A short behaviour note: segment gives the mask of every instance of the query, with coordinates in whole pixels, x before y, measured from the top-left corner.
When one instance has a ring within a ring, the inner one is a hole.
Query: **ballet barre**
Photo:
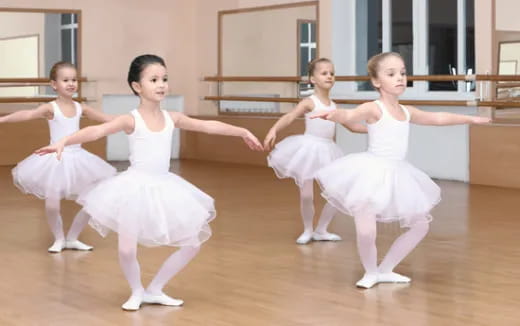
[[[0,78],[0,88],[5,87],[11,87],[50,86],[51,79],[47,78]],[[18,96],[14,97],[0,97],[0,104],[11,103],[41,103],[48,102],[57,98],[54,96],[47,97],[45,96],[35,96],[25,97]],[[79,77],[78,80],[78,96],[73,99],[79,102],[84,102],[88,99],[82,96],[81,95],[81,83],[88,81],[87,77]]]
[[[206,76],[202,80],[208,82],[218,82],[218,95],[214,96],[204,96],[202,99],[210,101],[229,101],[291,103],[297,103],[301,101],[301,97],[280,97],[240,96],[229,96],[221,95],[221,83],[226,82],[264,82],[309,83],[309,78],[305,76]],[[407,76],[407,81],[426,81],[433,82],[452,81],[481,82],[481,92],[483,88],[489,89],[489,85],[482,84],[485,82],[496,82],[496,88],[516,87],[520,87],[520,75],[501,75],[479,74],[473,74],[471,75],[415,75]],[[493,97],[489,100],[484,100],[482,93],[479,99],[471,100],[403,100],[399,102],[405,105],[430,106],[449,106],[472,107],[495,107],[496,109],[511,108],[516,108],[520,107],[520,101],[508,100],[498,100]],[[335,76],[336,82],[363,82],[370,81],[370,76]],[[368,101],[368,99],[332,99],[339,104],[354,105],[361,104]]]
[[[440,100],[401,100],[400,103],[404,105],[431,106],[454,106],[477,107],[496,107],[497,109],[504,108],[520,107],[520,101],[487,101],[471,100],[467,101],[465,100],[448,100],[444,101]],[[302,98],[291,97],[279,98],[253,97],[231,96],[206,96],[202,99],[210,101],[237,101],[266,102],[289,103],[298,103]],[[354,105],[358,105],[371,100],[367,99],[332,99],[336,104]]]
[[[49,102],[56,99],[56,96],[52,96],[48,97],[0,97],[0,104],[9,103],[40,103]],[[74,97],[73,99],[78,102],[86,102],[88,98],[82,97]]]
[[[407,76],[407,81],[509,81],[514,82],[512,81],[520,82],[520,75],[498,75],[476,74],[471,75],[413,75]],[[308,77],[304,76],[206,76],[201,80],[209,82],[296,82],[305,83],[309,82]],[[335,81],[369,81],[371,77],[367,76],[336,76]]]

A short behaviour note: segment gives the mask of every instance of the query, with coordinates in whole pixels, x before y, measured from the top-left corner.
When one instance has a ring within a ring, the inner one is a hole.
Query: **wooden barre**
[[[254,97],[226,96],[206,96],[203,100],[218,101],[235,101],[258,102],[292,103],[297,103],[303,99],[300,98],[292,98],[288,97],[280,98]],[[399,102],[406,105],[422,105],[445,106],[475,106],[477,102],[471,101],[446,101],[424,100],[403,100]],[[372,100],[369,99],[334,99],[332,100],[338,104],[361,104]]]
[[[10,83],[13,84],[18,84],[37,83],[46,83],[46,84],[50,83],[50,79],[48,78],[0,78],[0,84]],[[77,79],[80,82],[88,82],[88,81],[87,77],[81,77]]]
[[[0,83],[0,88],[3,87],[38,87],[42,86],[43,87],[50,86],[50,84],[48,83],[4,83],[6,84]]]
[[[498,83],[496,84],[496,88],[509,88],[520,87],[520,83],[516,82],[506,82],[502,83]]]
[[[446,81],[516,81],[520,82],[520,75],[414,75],[412,76],[407,76],[407,81],[429,81],[433,82]],[[308,77],[294,76],[205,76],[202,81],[215,82],[300,82],[304,83],[308,82]],[[370,81],[370,76],[336,76],[336,81]]]
[[[495,107],[499,108],[512,107],[520,107],[520,101],[483,101],[471,100],[467,101],[463,100],[449,100],[445,101],[435,100],[401,100],[400,103],[404,105],[431,106],[456,106],[471,107],[475,106],[478,107]],[[291,103],[297,103],[303,99],[300,98],[292,98],[288,97],[280,98],[254,97],[228,96],[206,96],[203,100],[216,101],[234,101],[257,102]],[[356,105],[371,101],[371,99],[333,99],[334,102],[338,104],[352,104]]]
[[[286,103],[297,103],[302,100],[299,98],[280,97],[276,98],[260,97],[252,97],[230,96],[206,96],[205,95],[204,100],[217,101],[222,100],[233,101],[237,101],[260,102],[265,102]]]
[[[49,102],[56,99],[56,97],[0,97],[0,104],[7,103],[40,103]],[[85,102],[87,99],[84,97],[77,97],[73,100],[80,102]]]

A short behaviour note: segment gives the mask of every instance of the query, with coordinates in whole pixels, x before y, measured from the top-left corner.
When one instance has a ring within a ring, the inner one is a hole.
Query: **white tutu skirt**
[[[104,237],[110,230],[134,238],[141,244],[147,246],[198,246],[207,240],[212,235],[209,223],[216,215],[213,198],[209,196],[182,178],[172,173],[160,174],[151,174],[130,169],[95,185],[78,197],[77,201],[91,217],[89,224]]]
[[[32,194],[42,199],[53,198],[64,199],[74,199],[89,185],[116,174],[116,169],[97,156],[81,148],[76,148],[72,149],[66,149],[62,154],[61,160],[58,160],[55,154],[41,156],[33,154],[22,161],[12,170],[14,184],[24,193]]]
[[[318,170],[326,166],[335,160],[344,155],[339,146],[330,139],[305,134],[288,137],[278,143],[268,157],[268,165],[273,168],[278,178],[293,178],[300,188],[306,181],[313,180]]]
[[[440,189],[427,175],[404,160],[394,160],[366,153],[351,154],[337,160],[317,173],[317,180],[322,190],[322,196],[331,204],[341,211],[352,216],[363,214],[374,214],[379,222],[390,222],[399,221],[402,227],[409,227],[416,223],[426,223],[431,221],[430,211],[440,200]]]

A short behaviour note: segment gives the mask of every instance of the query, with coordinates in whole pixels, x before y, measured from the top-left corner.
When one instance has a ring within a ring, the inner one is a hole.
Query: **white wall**
[[[109,114],[126,114],[139,106],[139,98],[134,95],[124,95],[108,94],[102,96],[102,103],[103,111]],[[112,161],[124,161],[128,160],[129,154],[129,147],[127,135],[123,132],[116,133],[107,137],[107,160]],[[161,108],[170,111],[183,112],[184,100],[182,96],[168,96],[161,102]],[[171,158],[175,159],[179,159],[180,143],[180,133],[178,128],[175,128],[173,134]]]
[[[520,31],[520,21],[518,18],[518,12],[520,9],[520,2],[517,0],[496,0],[496,29],[504,31]]]

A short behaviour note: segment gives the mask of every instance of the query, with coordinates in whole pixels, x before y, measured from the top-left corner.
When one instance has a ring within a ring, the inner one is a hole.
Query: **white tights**
[[[196,256],[201,247],[182,247],[165,260],[165,261],[153,279],[146,290],[148,293],[153,295],[162,293],[162,290],[166,283],[181,270]],[[137,242],[135,238],[119,234],[119,261],[124,274],[129,284],[133,294],[142,294],[144,290],[141,279],[140,267],[137,258]]]
[[[379,266],[377,264],[376,231],[377,231],[375,215],[355,216],[355,221],[357,236],[357,242],[358,252],[363,266],[365,270],[366,274],[385,273],[390,273],[418,244],[425,236],[429,229],[429,223],[418,223],[414,225],[407,231],[399,236],[392,245],[388,252]]]
[[[326,233],[329,225],[335,215],[336,215],[337,211],[333,206],[328,203],[326,203],[323,209],[319,220],[315,230],[313,228],[313,222],[315,210],[314,209],[314,201],[313,196],[314,194],[313,181],[311,180],[304,183],[300,188],[300,206],[302,218],[304,226],[304,233],[309,233],[310,235],[314,231],[318,233]]]
[[[45,199],[45,209],[48,223],[50,227],[52,233],[56,241],[65,240],[65,237],[63,229],[63,223],[62,218],[60,214],[60,199],[50,198]],[[72,241],[76,240],[81,232],[88,223],[89,217],[83,210],[81,210],[75,217],[72,223],[69,231],[67,235],[66,240]]]

